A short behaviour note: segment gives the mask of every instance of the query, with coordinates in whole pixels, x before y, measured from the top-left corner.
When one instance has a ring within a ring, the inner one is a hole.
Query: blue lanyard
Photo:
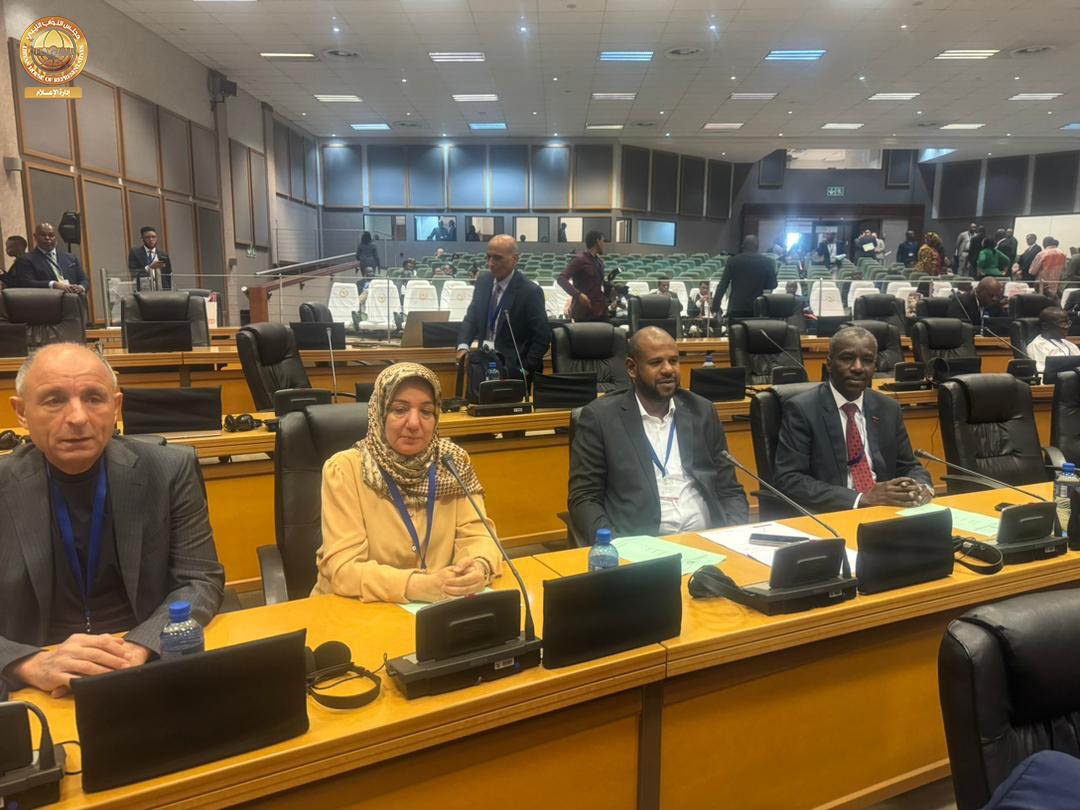
[[[401,516],[410,536],[420,563],[421,570],[426,570],[426,554],[429,546],[432,528],[435,503],[436,473],[436,464],[432,463],[429,469],[428,478],[428,494],[426,507],[427,517],[426,533],[423,546],[421,547],[415,526],[409,514],[400,491],[393,479],[380,466],[380,471],[386,483],[392,499]]]
[[[86,571],[84,571],[76,548],[73,529],[67,504],[59,488],[48,471],[52,494],[53,508],[72,574],[78,585],[83,602],[86,632],[91,633],[89,600],[94,584],[101,553],[107,486],[106,463],[102,457],[97,476],[88,542]]]
[[[661,473],[662,477],[667,477],[667,465],[670,458],[673,443],[676,432],[676,413],[672,412],[671,426],[670,426],[665,458],[662,465],[651,442],[647,443],[654,463]]]
[[[489,308],[488,331],[494,335],[501,314],[505,304],[505,298],[506,292],[504,288],[499,299],[498,306],[495,306],[495,301],[498,294],[498,285],[494,285],[492,290]]]

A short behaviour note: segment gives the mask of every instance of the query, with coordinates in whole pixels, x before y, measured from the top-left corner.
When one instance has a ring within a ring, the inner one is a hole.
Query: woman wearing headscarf
[[[925,244],[918,251],[915,271],[925,273],[932,276],[937,276],[941,274],[942,266],[941,253],[939,249],[941,242],[940,238],[935,232],[928,232],[924,240]]]
[[[316,556],[318,578],[313,593],[334,593],[370,601],[405,602],[434,601],[481,591],[500,570],[501,556],[464,494],[468,491],[484,513],[483,489],[464,450],[438,434],[441,394],[439,378],[425,366],[401,362],[384,369],[378,376],[369,404],[367,436],[350,449],[335,454],[324,464],[322,478],[322,545]],[[465,490],[444,466],[444,459],[450,459],[464,482]]]

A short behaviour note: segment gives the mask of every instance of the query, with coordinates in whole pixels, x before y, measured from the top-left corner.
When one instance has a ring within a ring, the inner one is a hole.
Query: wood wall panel
[[[148,185],[158,187],[161,183],[158,146],[158,133],[156,107],[150,102],[121,90],[120,95],[120,106],[124,163],[124,175],[126,179]]]

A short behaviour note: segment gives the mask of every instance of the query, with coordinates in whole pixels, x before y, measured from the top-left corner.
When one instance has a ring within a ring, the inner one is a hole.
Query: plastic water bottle
[[[706,354],[704,359],[703,368],[714,368],[715,366],[713,359],[713,355],[710,353]]]
[[[619,553],[612,543],[611,530],[607,529],[597,529],[595,537],[595,542],[589,551],[588,560],[588,570],[591,572],[605,569],[618,567],[619,561]]]
[[[1077,474],[1075,463],[1065,462],[1055,476],[1054,489],[1054,496],[1058,518],[1062,534],[1067,533],[1071,514],[1071,494],[1073,490],[1080,486],[1080,478]]]
[[[495,362],[490,362],[489,361],[485,379],[487,381],[497,381],[501,379]]]
[[[170,621],[161,632],[161,658],[165,659],[204,651],[204,635],[202,626],[191,617],[191,604],[183,600],[169,604]]]

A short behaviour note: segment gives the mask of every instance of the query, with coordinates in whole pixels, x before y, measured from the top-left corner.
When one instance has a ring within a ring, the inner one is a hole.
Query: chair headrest
[[[782,293],[772,293],[762,295],[761,298],[765,300],[765,312],[769,317],[780,318],[786,318],[795,314],[802,309],[797,298],[793,295]]]
[[[966,391],[968,418],[969,423],[1000,423],[1025,416],[1032,408],[1030,390],[1030,386],[1010,374],[1004,373],[959,374],[955,379]]]
[[[260,361],[262,365],[272,365],[280,362],[287,356],[296,351],[295,340],[292,329],[281,324],[264,322],[246,325],[241,330],[252,336],[257,347]]]
[[[963,345],[965,336],[964,323],[958,318],[924,318],[919,322],[925,323],[929,348],[936,350],[956,349]]]
[[[894,317],[897,313],[896,308],[896,299],[893,295],[877,293],[864,295],[858,298],[860,308],[864,316],[868,318]]]
[[[308,405],[304,410],[316,452],[321,460],[325,460],[334,454],[349,447],[366,436],[368,421],[368,403],[348,403],[339,405]]]
[[[884,321],[878,320],[856,320],[851,322],[851,325],[862,328],[871,333],[876,340],[879,351],[887,347],[890,342],[891,333],[896,330],[896,327]]]
[[[1016,294],[1009,299],[1009,315],[1013,318],[1037,318],[1040,312],[1047,307],[1056,305],[1055,301],[1042,294]]]
[[[947,298],[926,298],[921,301],[920,305],[927,314],[927,318],[947,318],[950,307],[950,300]]]
[[[614,356],[615,328],[610,323],[578,323],[566,325],[562,327],[566,332],[572,356],[577,359],[606,359]]]
[[[1003,601],[978,607],[964,614],[960,620],[980,626],[996,638],[1000,647],[1008,679],[1012,721],[1014,725],[1030,724],[1063,715],[1080,708],[1080,680],[1074,676],[1080,669],[1080,589],[1069,589],[1022,595]]]
[[[37,324],[57,323],[62,320],[64,291],[56,289],[13,288],[0,291],[3,298],[4,309],[10,322],[14,323]]]
[[[672,309],[673,299],[667,296],[661,295],[644,295],[639,297],[640,305],[640,317],[647,319],[659,319],[672,317]]]
[[[742,322],[747,332],[747,350],[753,354],[775,354],[781,352],[777,345],[786,347],[789,326],[786,321],[767,319],[755,319]]]
[[[134,295],[141,318],[148,321],[179,321],[188,319],[190,293],[186,291],[172,291],[166,292],[136,292]]]
[[[789,400],[806,392],[817,388],[822,384],[818,382],[806,382],[804,383],[792,383],[788,384],[771,386],[770,389],[780,400],[782,404],[786,404]]]

